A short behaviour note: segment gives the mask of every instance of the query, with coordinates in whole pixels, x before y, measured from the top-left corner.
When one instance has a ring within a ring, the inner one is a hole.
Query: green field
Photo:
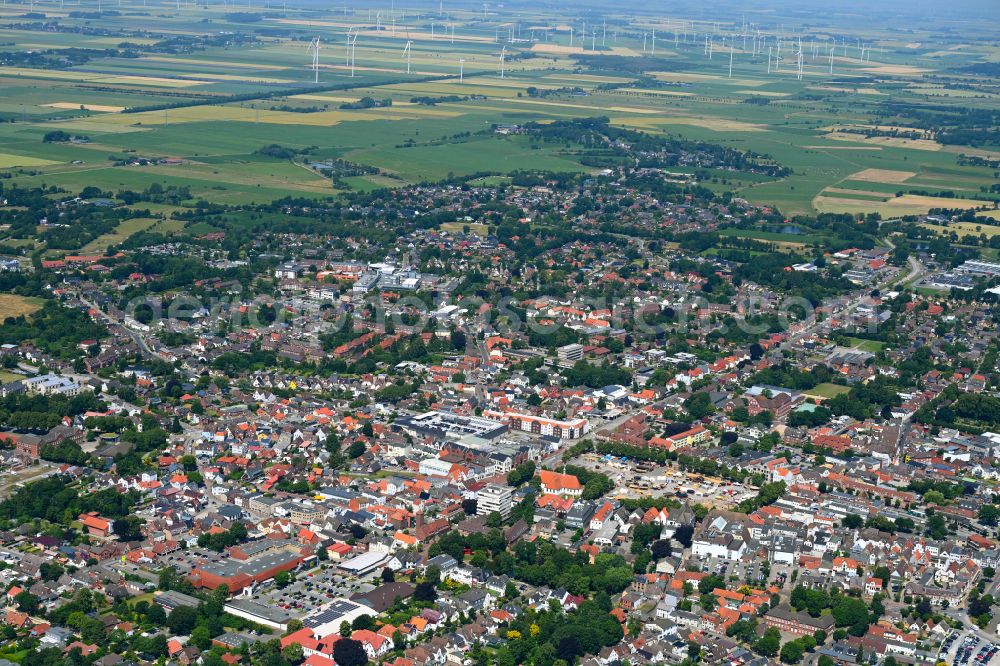
[[[882,350],[884,346],[883,342],[862,339],[858,338],[849,338],[848,340],[851,347],[860,351],[872,353],[876,353]]]
[[[850,388],[845,386],[829,383],[823,383],[805,392],[807,393],[820,396],[826,398],[833,398],[839,395],[850,392]]]
[[[551,30],[548,38],[508,45],[505,77],[499,78],[497,37],[509,24],[497,14],[457,10],[447,25],[456,29],[454,42],[434,10],[412,9],[393,30],[376,31],[364,10],[310,11],[262,7],[251,25],[220,7],[201,7],[195,12],[166,3],[149,3],[160,31],[132,35],[149,14],[125,11],[105,14],[100,22],[109,35],[33,30],[18,24],[0,29],[0,38],[12,52],[70,48],[109,49],[126,40],[140,50],[137,57],[95,56],[77,67],[0,66],[0,139],[0,167],[18,183],[54,185],[73,191],[91,184],[112,193],[124,189],[143,189],[156,182],[188,186],[193,197],[228,204],[263,202],[291,195],[323,199],[343,191],[305,164],[311,160],[344,159],[383,170],[381,175],[350,176],[336,185],[364,191],[484,172],[506,174],[517,170],[590,171],[579,155],[558,145],[532,146],[521,137],[494,136],[493,125],[606,115],[614,125],[714,143],[771,157],[792,171],[778,179],[748,173],[715,171],[704,174],[703,186],[777,207],[786,214],[828,212],[879,213],[886,217],[923,212],[943,204],[973,205],[997,177],[989,167],[960,164],[960,153],[991,156],[999,147],[964,148],[857,133],[877,123],[883,99],[988,108],[998,97],[974,78],[944,69],[995,57],[993,50],[964,34],[974,44],[957,52],[942,30],[918,28],[906,43],[873,23],[864,38],[881,47],[862,62],[856,55],[836,56],[832,75],[826,57],[806,56],[802,81],[788,65],[768,75],[765,57],[735,45],[731,77],[727,58],[706,59],[700,43],[668,40],[655,59],[644,55],[636,27],[647,28],[644,19],[614,18],[614,37],[594,51],[570,50],[568,29]],[[824,238],[754,230],[752,238],[788,244],[823,244]],[[312,151],[294,162],[262,157],[254,151],[271,144]],[[179,165],[115,166],[115,161],[129,156],[181,158]],[[556,10],[537,8],[523,17],[541,27],[569,21]],[[910,172],[906,182],[877,182],[857,177],[867,170]],[[324,44],[318,77],[308,68],[308,41],[317,34]],[[344,38],[350,28],[358,30],[353,77],[345,59]],[[54,130],[87,137],[85,143],[43,143],[43,137]],[[162,46],[178,36],[207,39],[204,45],[179,51]],[[340,109],[365,97],[393,102],[387,108]],[[244,43],[218,45],[213,34],[255,35]],[[817,28],[805,38],[825,45],[829,32]],[[129,228],[94,243],[94,248],[115,243]],[[82,27],[84,18],[63,15],[61,25]],[[409,73],[401,50],[408,40],[412,44]],[[412,99],[445,97],[435,105],[413,104]],[[603,61],[580,60],[599,54],[613,57]],[[459,59],[463,62],[464,81],[457,80]],[[162,104],[193,105],[164,110]],[[949,191],[962,199],[938,197]]]
[[[5,384],[23,379],[25,375],[22,375],[3,370],[0,370],[0,383]]]
[[[133,218],[122,222],[113,233],[103,235],[90,242],[81,249],[81,254],[102,254],[111,246],[125,240],[135,233],[149,230],[157,225],[161,221],[154,218]]]

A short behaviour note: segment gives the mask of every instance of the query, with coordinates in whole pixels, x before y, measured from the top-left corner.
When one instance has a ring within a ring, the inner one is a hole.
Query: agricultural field
[[[113,232],[101,236],[84,246],[81,250],[82,254],[96,255],[103,254],[110,246],[122,242],[136,233],[153,230],[161,221],[154,218],[133,218],[122,222]]]
[[[12,294],[0,293],[0,322],[9,317],[16,317],[30,314],[41,308],[42,304],[42,300],[37,298],[27,297]]]
[[[55,186],[71,192],[92,185],[109,194],[161,184],[188,188],[191,199],[233,204],[269,201],[287,196],[327,199],[346,193],[486,173],[502,176],[520,170],[594,172],[580,151],[496,132],[494,128],[576,118],[607,117],[613,125],[756,152],[790,169],[780,179],[739,172],[697,172],[706,187],[777,207],[788,215],[822,213],[878,214],[885,218],[923,214],[937,208],[995,209],[999,146],[944,143],[931,130],[907,123],[900,105],[953,105],[956,109],[992,107],[997,96],[988,79],[967,69],[998,58],[985,36],[965,33],[959,46],[942,31],[917,32],[904,42],[874,24],[851,45],[834,17],[802,35],[802,74],[791,55],[773,59],[734,23],[723,25],[685,18],[606,17],[602,28],[572,42],[572,17],[534,8],[514,23],[497,11],[409,9],[390,24],[378,13],[363,8],[328,10],[252,6],[252,12],[177,3],[129,3],[101,14],[102,35],[84,29],[93,12],[45,5],[43,15],[57,27],[23,18],[27,6],[10,3],[0,9],[0,49],[10,54],[0,73],[0,174],[16,183]],[[743,235],[789,247],[822,243],[824,239],[770,230],[743,231]],[[89,244],[88,251],[100,251],[153,224],[151,220],[131,220]],[[332,175],[321,167],[334,159],[357,165],[355,172]],[[39,67],[38,57],[60,58],[74,50],[74,62]],[[312,68],[310,40],[320,38],[319,66]],[[652,28],[661,36],[654,48],[645,42]]]

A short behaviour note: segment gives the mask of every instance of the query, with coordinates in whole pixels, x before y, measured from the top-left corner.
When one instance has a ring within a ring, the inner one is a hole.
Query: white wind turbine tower
[[[795,53],[796,59],[797,79],[800,80],[802,79],[803,67],[803,55],[801,41],[799,37],[798,44],[798,48]]]
[[[317,36],[312,39],[309,47],[312,54],[312,67],[314,74],[314,82],[318,84],[319,64],[320,38]]]
[[[768,48],[767,73],[770,74],[771,72],[772,47],[770,45]]]
[[[505,78],[505,72],[504,68],[505,58],[506,46],[503,46],[502,49],[499,60],[500,74],[500,78]]]
[[[656,38],[655,29],[651,29],[651,54],[655,56],[655,46]]]
[[[835,45],[831,46],[829,54],[829,72],[832,76],[833,72],[833,67],[834,57]]]
[[[407,41],[405,45],[403,53],[406,59],[407,74],[410,74],[411,70],[411,49],[412,41]]]
[[[460,67],[460,83],[464,82],[464,65],[465,59],[460,57],[459,61]]]
[[[732,78],[733,58],[734,46],[730,44],[730,54],[729,69],[728,78]]]
[[[353,39],[351,40],[350,59],[351,77],[355,76],[356,49],[356,43],[359,33],[355,33]]]

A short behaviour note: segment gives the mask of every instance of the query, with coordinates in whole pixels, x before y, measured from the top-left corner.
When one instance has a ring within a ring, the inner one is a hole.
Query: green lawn
[[[25,378],[25,375],[18,374],[3,370],[0,370],[0,383],[6,384],[12,382],[20,380]]]
[[[155,596],[153,592],[146,592],[148,593],[143,593],[130,598],[128,601],[129,604],[134,605],[133,606],[141,601],[151,602]]]
[[[16,663],[21,663],[30,651],[26,649],[21,650],[0,652],[0,658]]]
[[[884,345],[882,342],[862,339],[858,338],[849,338],[850,346],[861,351],[872,353],[876,353],[882,350]]]
[[[831,383],[822,383],[804,393],[817,395],[826,398],[832,398],[850,391],[849,387]]]

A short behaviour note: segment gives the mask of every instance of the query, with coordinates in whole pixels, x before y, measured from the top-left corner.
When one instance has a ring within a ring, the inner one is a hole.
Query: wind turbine
[[[350,59],[351,77],[355,76],[356,49],[356,43],[359,33],[355,33],[350,43],[351,44],[350,55]]]
[[[505,73],[504,68],[505,58],[506,46],[503,46],[501,52],[499,61],[500,73],[500,78],[505,78]]]
[[[350,67],[351,65],[351,57],[352,35],[355,28],[350,28],[347,34],[346,43],[345,62],[345,66]]]
[[[317,36],[312,39],[309,47],[312,54],[312,68],[314,72],[314,82],[318,84],[319,64],[320,38]]]
[[[464,82],[464,65],[465,59],[460,57],[459,61],[460,65],[460,83]]]
[[[405,45],[403,53],[406,58],[407,74],[410,74],[411,54],[411,49],[412,41],[407,41]]]

